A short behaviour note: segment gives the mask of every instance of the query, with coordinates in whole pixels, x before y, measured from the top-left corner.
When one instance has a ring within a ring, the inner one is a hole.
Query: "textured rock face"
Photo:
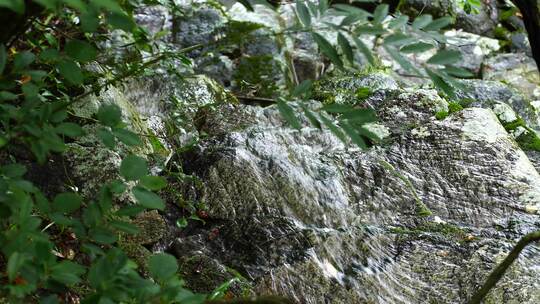
[[[537,67],[533,59],[522,53],[515,53],[511,54],[501,54],[491,58],[484,63],[483,72],[484,79],[491,80],[503,81],[514,87],[532,101],[540,100],[540,76],[538,72]]]
[[[507,104],[532,128],[540,131],[540,118],[538,109],[535,108],[533,103],[516,89],[497,81],[475,80],[468,80],[463,82],[465,90],[458,92],[458,97],[466,99],[471,102],[470,106],[491,108],[500,103]]]
[[[453,114],[441,121],[434,119],[434,112],[447,104],[433,92],[425,90],[405,91],[394,88],[383,94],[374,94],[365,102],[375,107],[390,132],[391,142],[386,146],[364,151],[348,148],[329,132],[308,128],[297,131],[286,128],[275,108],[232,106],[234,112],[249,118],[247,126],[232,122],[224,125],[216,135],[183,156],[185,169],[202,180],[202,188],[191,192],[192,198],[207,206],[209,219],[206,225],[189,229],[175,241],[174,249],[179,256],[201,255],[215,263],[235,269],[252,282],[255,293],[276,293],[288,296],[301,303],[418,303],[422,302],[453,303],[465,301],[483,281],[487,273],[508,251],[518,237],[536,227],[537,217],[524,211],[536,209],[540,203],[540,175],[489,109],[471,108]],[[534,256],[539,250],[533,246],[527,250],[503,281],[489,296],[487,303],[534,303],[539,300],[540,290],[530,283],[540,279]],[[212,126],[212,115],[206,121]]]

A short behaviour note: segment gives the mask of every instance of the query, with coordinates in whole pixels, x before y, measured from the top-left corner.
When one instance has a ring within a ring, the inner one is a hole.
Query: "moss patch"
[[[522,130],[515,138],[517,142],[522,149],[527,150],[540,151],[540,138],[534,130],[527,126],[525,122],[522,118],[519,118],[514,121],[505,124],[503,123],[504,128],[509,132],[514,133],[518,132],[520,129]]]

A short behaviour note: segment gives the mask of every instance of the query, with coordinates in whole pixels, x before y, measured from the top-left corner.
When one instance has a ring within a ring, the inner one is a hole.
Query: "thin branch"
[[[484,298],[488,293],[501,279],[506,271],[519,256],[519,255],[524,248],[532,243],[540,241],[540,231],[536,231],[528,234],[521,238],[505,259],[492,271],[486,280],[484,284],[470,300],[467,304],[480,304]]]

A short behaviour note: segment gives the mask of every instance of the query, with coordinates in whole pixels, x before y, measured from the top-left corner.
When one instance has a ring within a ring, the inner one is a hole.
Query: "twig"
[[[530,244],[535,242],[540,241],[540,231],[536,231],[528,234],[521,238],[505,259],[492,271],[486,280],[484,284],[470,300],[467,304],[480,304],[484,298],[488,293],[496,284],[502,277],[506,271],[519,256],[519,255],[524,248]]]

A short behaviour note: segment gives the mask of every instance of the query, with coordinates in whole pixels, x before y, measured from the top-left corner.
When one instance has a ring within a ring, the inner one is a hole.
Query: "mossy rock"
[[[126,236],[126,241],[129,242],[143,245],[155,243],[162,239],[167,233],[167,224],[163,218],[158,212],[154,210],[154,211],[143,212],[133,219],[132,222],[139,229],[139,233],[134,235],[130,235]]]

